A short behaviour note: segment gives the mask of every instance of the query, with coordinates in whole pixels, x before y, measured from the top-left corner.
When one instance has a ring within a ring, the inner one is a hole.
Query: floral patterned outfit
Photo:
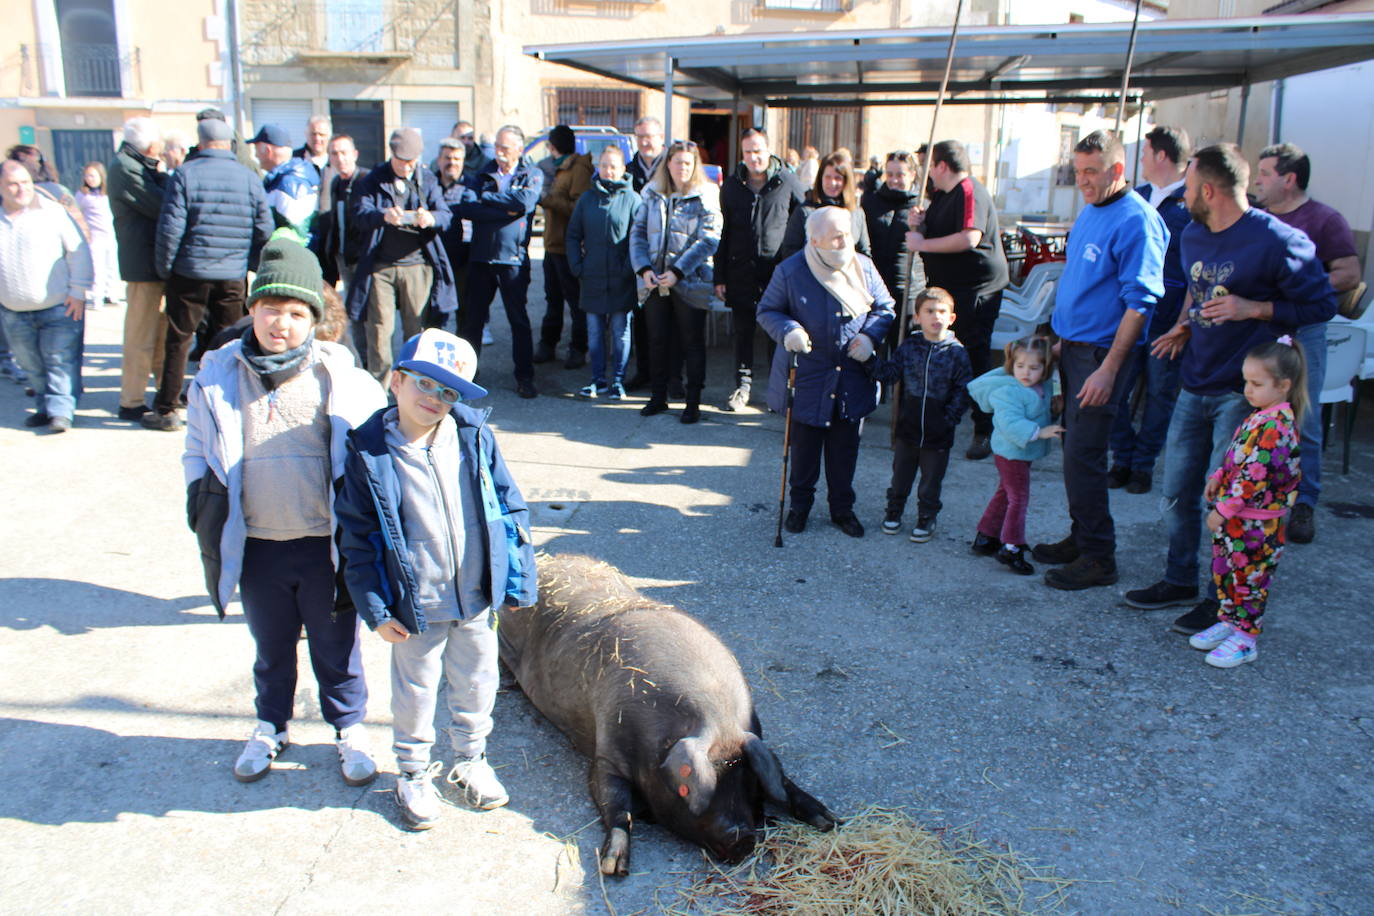
[[[1220,603],[1219,619],[1252,638],[1261,632],[1261,619],[1264,613],[1268,586],[1285,542],[1285,517],[1294,502],[1300,477],[1298,435],[1292,407],[1285,401],[1267,408],[1254,411],[1237,429],[1221,467],[1210,476],[1220,485],[1216,510],[1224,519],[1219,532],[1213,532],[1212,576]]]

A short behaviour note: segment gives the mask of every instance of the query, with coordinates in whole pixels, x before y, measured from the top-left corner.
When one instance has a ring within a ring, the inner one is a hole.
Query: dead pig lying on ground
[[[580,752],[591,758],[590,789],[606,830],[599,867],[604,874],[627,875],[632,818],[641,815],[700,845],[724,861],[738,861],[752,851],[762,819],[765,798],[785,807],[795,818],[827,831],[837,822],[824,805],[791,782],[763,740],[748,685],[733,655],[707,627],[679,610],[647,598],[632,587],[614,567],[581,555],[540,558],[538,606],[504,610],[498,630],[501,656],[532,703],[568,737]]]

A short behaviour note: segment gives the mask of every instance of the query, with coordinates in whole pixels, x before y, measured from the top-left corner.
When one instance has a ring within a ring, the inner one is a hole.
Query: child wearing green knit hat
[[[343,470],[346,433],[386,403],[382,390],[341,345],[315,340],[315,325],[325,316],[321,271],[315,256],[290,237],[274,237],[264,248],[248,301],[252,322],[239,339],[206,353],[189,390],[184,465],[188,496],[188,522],[198,539],[211,600],[222,618],[236,588],[255,645],[256,724],[232,771],[238,780],[249,783],[269,774],[272,760],[287,747],[297,675],[297,643],[304,628],[324,719],[332,725],[343,778],[348,785],[363,785],[375,778],[376,768],[364,728],[367,694],[359,648],[357,617],[345,591],[337,590],[334,494]]]

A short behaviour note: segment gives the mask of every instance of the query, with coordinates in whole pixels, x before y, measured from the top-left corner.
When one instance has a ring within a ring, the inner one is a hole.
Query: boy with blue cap
[[[431,780],[444,766],[429,759],[436,734],[433,723],[441,673],[447,677],[454,764],[447,777],[471,805],[484,811],[504,805],[509,798],[484,755],[498,683],[496,617],[499,607],[530,605],[536,600],[536,573],[526,505],[503,460],[487,420],[489,412],[462,403],[488,394],[473,382],[478,357],[465,339],[431,328],[407,340],[389,381],[396,405],[378,411],[350,434],[342,491],[336,500],[348,588],[364,620],[392,647],[392,700],[394,747],[400,773],[394,794],[404,822],[417,831],[433,826],[440,813],[440,800]]]

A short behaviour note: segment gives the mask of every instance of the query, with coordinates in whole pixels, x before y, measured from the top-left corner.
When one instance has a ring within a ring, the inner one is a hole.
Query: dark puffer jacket
[[[261,179],[240,164],[230,150],[208,149],[185,161],[169,182],[157,226],[155,260],[158,275],[164,279],[172,275],[201,280],[242,280],[248,271],[256,269],[259,252],[274,230]]]
[[[120,147],[107,167],[107,185],[118,249],[118,261],[121,278],[127,282],[157,282],[159,278],[154,261],[157,224],[162,205],[167,174],[157,170],[158,160],[140,153],[126,141]]]
[[[714,284],[726,286],[726,302],[733,306],[754,304],[767,286],[780,259],[778,253],[782,245],[792,210],[803,203],[805,190],[795,174],[786,169],[775,155],[770,160],[765,184],[757,194],[747,184],[748,171],[742,163],[723,183],[720,193],[722,220],[721,240],[714,266]]]
[[[815,277],[801,252],[780,263],[757,308],[758,325],[779,345],[790,330],[803,327],[812,341],[812,351],[798,355],[793,420],[814,427],[829,426],[837,404],[842,418],[858,421],[873,411],[877,404],[878,386],[861,364],[848,356],[848,346],[857,334],[864,333],[875,346],[883,340],[893,319],[893,303],[869,258],[855,254],[869,294],[875,298],[868,313],[857,319],[847,315],[836,300]],[[781,345],[775,349],[768,394],[768,406],[779,414],[785,411],[789,354]]]
[[[822,206],[834,206],[843,208],[843,201],[831,198],[824,198],[818,203],[808,199],[799,207],[792,211],[778,255],[780,261],[801,250],[807,242],[805,226],[806,221],[814,211]],[[871,257],[870,239],[863,211],[857,207],[851,212],[851,236],[856,251]]]
[[[580,279],[580,306],[588,314],[608,314],[630,310],[636,303],[636,283],[630,257],[630,236],[636,213],[641,205],[641,198],[633,189],[629,176],[620,181],[610,182],[598,177],[593,179],[590,189],[578,199],[567,228],[567,256],[572,273]]]
[[[948,449],[953,446],[954,433],[969,403],[967,387],[972,378],[971,363],[965,349],[951,332],[941,341],[930,341],[917,329],[903,341],[891,360],[875,356],[865,364],[871,376],[882,383],[902,379],[903,385],[896,426],[896,436],[909,444],[924,448]]]
[[[906,287],[907,275],[911,265],[911,256],[905,244],[905,237],[908,230],[907,217],[910,209],[919,204],[919,195],[914,191],[897,191],[883,183],[864,196],[862,206],[867,222],[873,260],[889,291],[901,306]],[[918,257],[915,261],[915,285],[918,290],[925,286],[924,268]]]

